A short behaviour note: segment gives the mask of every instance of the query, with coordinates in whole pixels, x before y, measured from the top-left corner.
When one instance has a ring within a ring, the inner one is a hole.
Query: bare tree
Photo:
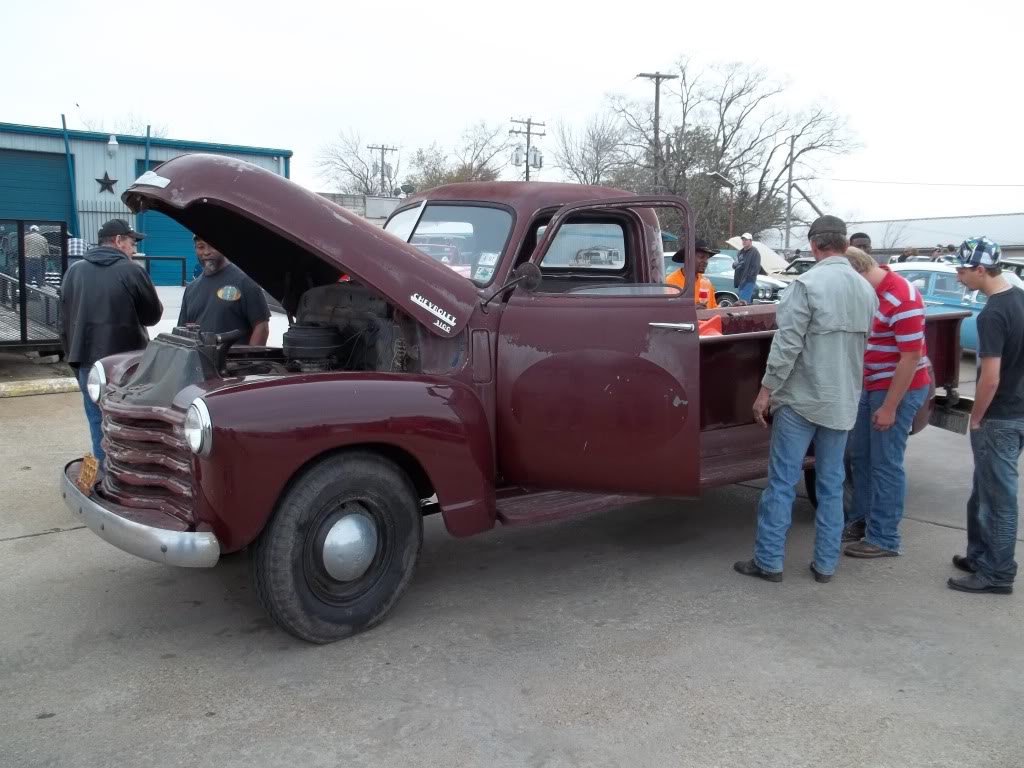
[[[880,247],[881,250],[895,250],[906,242],[908,225],[904,222],[896,221],[890,221],[886,223],[882,236]]]
[[[147,120],[137,116],[132,112],[125,116],[117,117],[110,120],[109,125],[105,118],[82,118],[82,122],[85,128],[90,131],[135,136],[146,136]],[[169,129],[167,124],[150,124],[150,137],[164,138],[169,135]]]
[[[368,149],[357,132],[340,133],[334,142],[324,145],[318,152],[315,160],[319,175],[341,192],[352,194],[390,196],[397,185],[400,169],[400,157],[396,155],[393,164],[387,156],[384,165],[382,186],[381,155]]]
[[[497,179],[501,171],[509,163],[507,154],[511,144],[511,138],[502,127],[489,125],[483,120],[464,131],[461,145],[454,152],[458,162],[458,174],[463,181],[491,181]]]
[[[580,184],[599,185],[608,180],[612,172],[624,162],[623,142],[625,130],[613,113],[596,115],[580,130],[576,131],[563,122],[555,125],[555,148],[554,153],[555,165],[562,168],[570,178]]]
[[[489,125],[482,121],[469,127],[463,132],[460,143],[449,153],[443,150],[436,142],[425,148],[421,148],[416,151],[410,164],[414,171],[406,180],[420,192],[445,184],[478,181],[493,181],[499,178],[502,170],[508,163],[507,155],[511,142],[503,128]]]
[[[785,216],[784,196],[791,164],[795,183],[817,178],[827,157],[849,151],[853,146],[843,118],[821,105],[802,112],[794,112],[783,105],[784,86],[771,80],[764,70],[744,64],[725,64],[700,68],[684,57],[677,65],[678,79],[671,83],[672,98],[663,99],[662,136],[664,180],[654,180],[653,104],[648,101],[631,101],[612,95],[608,106],[624,127],[622,150],[629,163],[612,175],[616,184],[636,191],[673,193],[688,197],[694,209],[699,235],[717,240],[727,231],[731,206],[735,231],[762,231],[779,225]],[[709,175],[718,173],[735,184],[730,195]],[[799,207],[794,218],[804,217]]]

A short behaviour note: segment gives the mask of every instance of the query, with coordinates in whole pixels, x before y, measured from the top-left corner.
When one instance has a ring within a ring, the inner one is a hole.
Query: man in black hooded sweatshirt
[[[66,360],[76,371],[90,428],[94,455],[102,468],[105,457],[100,441],[102,436],[100,408],[88,395],[87,383],[90,370],[96,361],[111,355],[142,349],[149,343],[146,327],[159,323],[163,309],[153,284],[145,269],[132,261],[138,243],[145,235],[133,230],[124,219],[113,219],[103,224],[98,233],[98,245],[87,252],[83,259],[68,268],[61,289],[62,325],[61,340]]]

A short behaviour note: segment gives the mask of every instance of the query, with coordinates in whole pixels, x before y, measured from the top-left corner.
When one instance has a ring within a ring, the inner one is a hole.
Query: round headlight
[[[106,385],[106,374],[101,362],[97,361],[92,367],[89,373],[87,381],[87,392],[91,400],[95,403],[99,403]]]
[[[194,453],[201,456],[207,456],[212,446],[212,423],[207,406],[202,398],[197,398],[189,407],[183,427],[184,435],[190,449]]]

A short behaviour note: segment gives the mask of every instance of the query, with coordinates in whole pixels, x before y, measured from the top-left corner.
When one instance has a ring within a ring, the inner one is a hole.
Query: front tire
[[[716,302],[720,308],[729,307],[735,305],[739,300],[738,296],[728,293],[722,292],[724,293],[716,293]]]
[[[381,622],[401,597],[411,580],[422,546],[422,517],[414,488],[407,475],[388,459],[369,452],[339,454],[321,460],[305,471],[283,497],[275,513],[253,547],[252,566],[256,595],[273,620],[283,629],[301,639],[315,643],[329,643],[370,628]]]

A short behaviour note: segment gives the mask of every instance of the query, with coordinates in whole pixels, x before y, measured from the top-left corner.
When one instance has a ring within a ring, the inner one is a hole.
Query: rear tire
[[[328,457],[309,467],[284,495],[274,515],[252,548],[252,570],[257,597],[272,619],[287,632],[312,643],[330,643],[372,627],[381,622],[398,601],[410,583],[422,546],[422,519],[415,490],[407,475],[389,460],[370,452],[355,452]],[[356,515],[364,526],[369,520],[375,533],[366,546],[367,567],[360,575],[337,579],[338,562],[325,557],[328,535],[341,519]]]
[[[845,477],[843,487],[843,497],[844,519],[851,514],[853,507],[853,495],[852,466],[848,456],[844,460],[845,468]],[[804,479],[809,501],[816,510],[817,506],[816,472],[813,467],[805,470]]]

